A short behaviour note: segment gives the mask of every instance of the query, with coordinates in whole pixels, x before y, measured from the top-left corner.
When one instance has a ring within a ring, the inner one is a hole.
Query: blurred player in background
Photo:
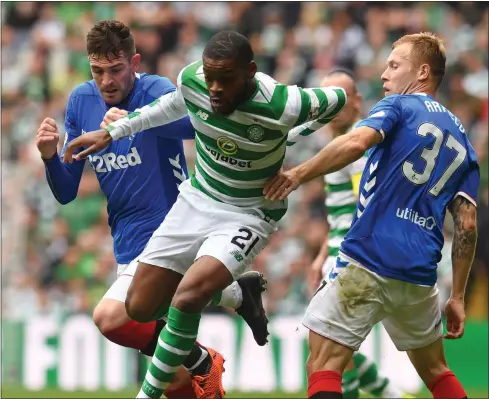
[[[151,302],[142,307],[134,298],[147,298],[148,293],[157,292],[164,302],[164,293],[159,288],[164,281],[169,270],[178,270],[185,274],[171,303],[168,323],[161,335],[161,346],[158,347],[138,397],[159,397],[171,378],[174,368],[184,360],[182,353],[188,351],[195,341],[204,304],[241,274],[266,245],[270,236],[287,210],[287,201],[272,202],[263,200],[263,187],[267,180],[278,172],[282,166],[290,130],[296,128],[294,135],[296,140],[307,136],[331,120],[344,106],[346,98],[344,90],[340,88],[305,89],[281,84],[265,74],[258,72],[250,42],[243,36],[234,31],[222,31],[213,36],[206,45],[202,59],[185,67],[179,74],[176,92],[161,97],[153,104],[108,126],[106,130],[89,133],[72,142],[68,147],[71,151],[80,147],[90,147],[77,155],[81,158],[101,149],[111,142],[155,126],[163,125],[189,114],[196,131],[197,158],[195,176],[181,184],[178,200],[166,219],[152,237],[142,256],[125,305],[136,313],[151,311]],[[65,157],[69,162],[71,154],[67,152]]]
[[[114,241],[114,253],[118,264],[117,279],[94,310],[94,321],[104,336],[119,345],[137,349],[146,355],[152,356],[165,321],[160,319],[166,312],[154,314],[143,323],[129,319],[124,303],[137,265],[135,260],[176,201],[179,184],[188,177],[182,139],[193,139],[196,134],[187,116],[167,126],[152,129],[149,134],[134,136],[113,143],[105,150],[88,158],[107,197],[109,221]],[[167,93],[173,92],[175,88],[168,79],[153,75],[137,74],[141,56],[136,53],[134,39],[128,27],[117,21],[102,21],[94,26],[87,36],[87,48],[93,80],[76,87],[69,99],[66,111],[64,152],[66,145],[87,131],[93,130],[135,110]],[[211,349],[194,344],[183,364],[191,373],[180,367],[176,381],[164,392],[170,398],[215,397],[221,386],[222,356]],[[57,154],[58,130],[53,118],[45,118],[36,135],[36,143],[45,163],[46,177],[53,194],[60,203],[66,204],[76,199],[85,161],[76,161],[71,164],[63,164]],[[243,276],[213,299],[213,303],[236,308],[249,324],[266,331],[266,320],[261,305],[261,291],[262,279],[258,273],[253,272]],[[174,273],[159,283],[159,290],[167,290],[171,299],[182,274]],[[160,303],[156,302],[155,311],[160,310]]]
[[[343,370],[375,324],[381,320],[398,350],[407,352],[418,373],[435,398],[467,398],[466,392],[447,364],[444,353],[442,321],[436,284],[437,268],[443,244],[443,225],[446,209],[451,212],[455,224],[452,248],[453,283],[451,295],[445,307],[447,330],[446,339],[457,339],[463,337],[465,318],[464,300],[467,280],[473,259],[477,239],[476,202],[479,180],[479,170],[476,154],[459,119],[434,99],[444,75],[446,59],[445,47],[438,37],[429,32],[404,36],[394,43],[382,78],[386,95],[351,132],[335,139],[312,159],[270,180],[265,189],[267,199],[281,200],[299,185],[318,176],[334,172],[357,160],[369,149],[369,157],[361,182],[361,194],[352,225],[341,245],[335,268],[317,291],[306,312],[303,323],[310,329],[309,341],[310,355],[307,364],[309,382],[308,397],[316,399],[342,399],[341,378]]]
[[[342,169],[324,176],[326,187],[326,202],[329,231],[319,253],[311,266],[309,280],[311,293],[316,291],[322,281],[328,278],[329,273],[333,272],[341,244],[352,223],[359,195],[360,182],[367,160],[366,154],[356,161]],[[381,398],[393,398],[410,397],[394,386],[388,378],[379,374],[377,365],[359,352],[355,352],[352,359],[343,372],[342,381],[343,397],[348,398],[359,398],[361,390]],[[342,87],[347,93],[348,101],[344,108],[328,126],[333,137],[338,137],[352,130],[360,120],[362,109],[362,98],[358,91],[353,77],[353,73],[347,70],[337,69],[328,74],[321,83],[321,87],[334,86]]]

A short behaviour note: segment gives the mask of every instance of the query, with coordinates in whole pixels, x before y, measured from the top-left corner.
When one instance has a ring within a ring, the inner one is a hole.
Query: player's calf
[[[310,352],[306,367],[308,378],[308,398],[313,399],[339,399],[343,398],[342,391],[342,373],[350,360],[353,353],[353,350],[320,335],[310,330],[308,343]]]
[[[448,367],[444,353],[443,338],[439,337],[433,344],[417,349],[408,351],[408,355],[413,365],[416,369],[419,375],[432,394],[435,399],[462,399],[467,398],[467,394],[458,380],[453,373]]]

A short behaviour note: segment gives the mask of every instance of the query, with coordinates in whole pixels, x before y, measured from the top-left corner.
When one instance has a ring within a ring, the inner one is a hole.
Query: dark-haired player
[[[104,336],[120,345],[137,349],[149,356],[153,355],[159,334],[165,323],[160,317],[165,315],[169,303],[161,303],[158,296],[154,297],[153,312],[145,317],[128,317],[124,303],[137,265],[136,258],[143,250],[152,234],[162,222],[176,200],[180,183],[188,177],[181,139],[194,139],[194,128],[186,117],[166,126],[150,129],[147,134],[129,137],[113,143],[105,150],[93,155],[89,159],[108,202],[107,207],[114,243],[114,253],[118,264],[118,277],[94,311],[94,321]],[[87,49],[93,80],[79,85],[71,94],[66,111],[64,152],[68,144],[86,132],[99,128],[109,107],[114,107],[107,114],[104,124],[114,118],[117,113],[124,115],[135,110],[167,93],[175,92],[175,88],[167,78],[137,73],[141,57],[136,52],[134,40],[128,27],[117,21],[102,21],[93,27],[87,37]],[[169,397],[188,399],[193,398],[215,397],[221,388],[222,356],[211,349],[203,348],[197,344],[189,348],[189,355],[183,364],[191,373],[180,367],[177,379],[164,393]],[[58,132],[54,119],[46,118],[38,130],[36,142],[46,167],[46,176],[52,191],[58,201],[65,204],[75,200],[85,161],[77,161],[72,164],[63,164],[57,154]],[[263,280],[259,274],[251,271],[223,291],[213,302],[235,308],[258,334],[266,338],[267,328],[266,319],[261,306],[261,287]],[[183,275],[169,270],[164,280],[158,282],[158,290],[166,292],[170,299]]]
[[[189,114],[196,133],[197,158],[195,175],[180,185],[180,194],[176,203],[158,230],[154,233],[142,255],[130,292],[125,305],[130,312],[155,312],[150,303],[143,306],[134,299],[154,292],[160,303],[166,302],[165,293],[157,291],[169,270],[177,270],[185,274],[172,300],[167,325],[163,330],[159,344],[140,393],[140,397],[159,397],[172,377],[177,365],[181,364],[196,338],[202,310],[208,301],[240,275],[265,246],[277,223],[287,211],[287,201],[272,202],[264,199],[263,190],[265,182],[279,171],[283,163],[289,131],[295,127],[294,138],[304,137],[328,122],[341,110],[347,98],[342,88],[305,89],[281,84],[265,74],[257,72],[250,43],[244,36],[232,31],[224,31],[213,36],[206,45],[202,60],[189,65],[180,72],[176,91],[162,97],[139,111],[108,126],[106,130],[90,133],[69,144],[66,159],[71,160],[71,151],[82,146],[90,147],[77,156],[81,158],[101,149],[111,142],[155,126],[163,125]]]
[[[421,378],[435,398],[467,399],[467,395],[459,381],[449,368],[445,357],[443,339],[460,339],[464,333],[465,316],[464,301],[466,285],[477,242],[476,201],[479,183],[479,170],[476,154],[459,119],[434,98],[445,73],[446,52],[442,41],[432,33],[420,33],[404,36],[394,43],[381,78],[386,95],[352,131],[335,139],[312,159],[270,180],[265,189],[266,199],[282,200],[297,186],[318,176],[336,171],[358,159],[368,150],[368,160],[360,185],[360,197],[351,227],[343,240],[334,269],[316,292],[306,312],[303,323],[310,330],[309,339],[310,354],[307,365],[309,383],[308,397],[312,399],[342,399],[341,378],[343,370],[375,324],[381,321],[399,351],[406,351]],[[436,283],[437,269],[444,241],[442,228],[447,210],[451,212],[455,224],[452,251],[453,282],[451,295],[445,307],[447,334],[443,335],[443,328]]]

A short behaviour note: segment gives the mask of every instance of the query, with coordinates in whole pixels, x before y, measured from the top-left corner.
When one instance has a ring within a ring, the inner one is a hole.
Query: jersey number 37
[[[405,161],[402,167],[403,173],[409,181],[417,185],[425,184],[430,178],[432,174],[444,140],[444,134],[437,126],[431,123],[424,123],[419,126],[417,133],[419,136],[426,137],[429,135],[435,136],[435,140],[432,148],[424,148],[420,156],[425,160],[426,164],[423,172],[419,173],[414,170],[414,164],[409,161]],[[460,166],[463,162],[467,154],[466,148],[462,145],[450,134],[444,144],[447,148],[455,152],[456,154],[453,160],[441,176],[430,189],[429,193],[437,197],[449,179]]]

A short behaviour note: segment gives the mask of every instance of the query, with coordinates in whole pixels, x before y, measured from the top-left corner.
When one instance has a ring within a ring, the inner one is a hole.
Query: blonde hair
[[[402,37],[392,44],[392,49],[394,49],[401,44],[412,44],[411,53],[411,57],[419,66],[425,63],[430,66],[430,71],[435,81],[437,88],[440,84],[445,74],[446,54],[446,50],[442,40],[435,34],[431,32],[421,32],[421,33],[406,35]]]

